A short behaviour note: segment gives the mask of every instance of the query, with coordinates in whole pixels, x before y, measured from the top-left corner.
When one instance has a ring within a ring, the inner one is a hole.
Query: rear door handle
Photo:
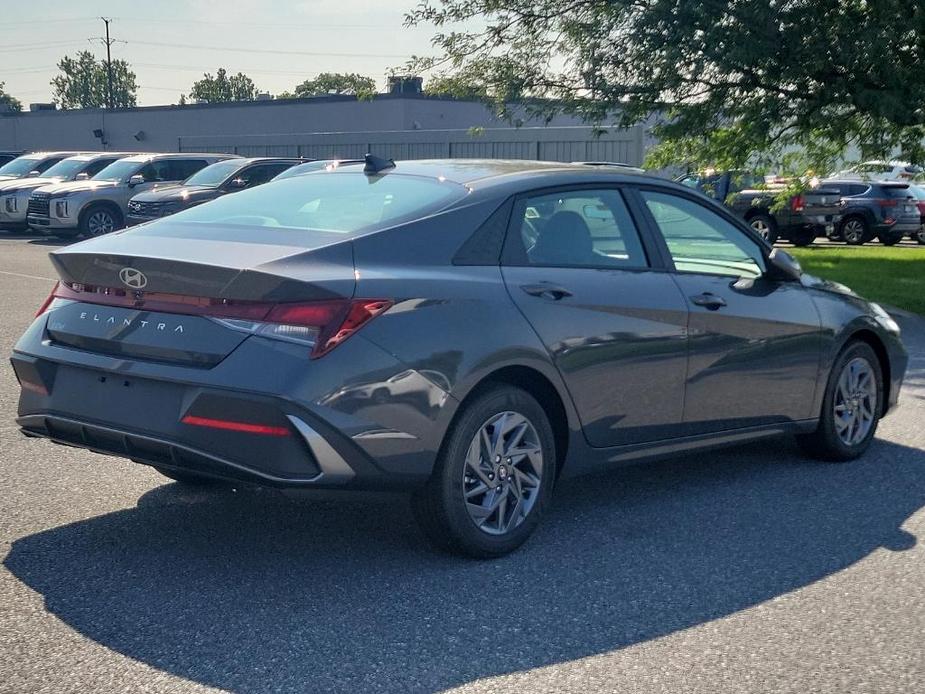
[[[563,287],[548,283],[538,283],[540,284],[521,285],[521,289],[530,295],[554,301],[558,301],[566,297],[572,296],[572,293]]]
[[[708,292],[702,294],[690,297],[690,300],[696,305],[704,307],[710,310],[717,310],[727,305],[726,301],[721,297]]]

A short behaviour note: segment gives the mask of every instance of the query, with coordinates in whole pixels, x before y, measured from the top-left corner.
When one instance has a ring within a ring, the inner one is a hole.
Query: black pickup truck
[[[772,244],[779,239],[788,240],[797,246],[804,246],[813,242],[816,237],[831,233],[840,220],[839,194],[824,187],[810,189],[798,195],[793,195],[783,207],[775,207],[776,195],[783,189],[782,185],[765,185],[764,179],[746,172],[722,172],[705,174],[688,174],[677,179],[682,184],[698,190],[723,203],[744,220],[761,236]]]

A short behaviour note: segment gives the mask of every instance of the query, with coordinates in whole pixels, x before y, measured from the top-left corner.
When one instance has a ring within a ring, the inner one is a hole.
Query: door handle
[[[563,287],[547,283],[539,283],[541,284],[521,285],[521,289],[530,295],[555,301],[558,301],[566,297],[572,296],[572,293]]]
[[[726,301],[721,297],[708,292],[690,297],[690,300],[696,305],[704,307],[710,310],[717,310],[727,305]]]

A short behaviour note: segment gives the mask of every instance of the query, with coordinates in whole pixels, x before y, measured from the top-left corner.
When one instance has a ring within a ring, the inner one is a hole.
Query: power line
[[[316,57],[361,58],[385,58],[404,59],[412,57],[408,54],[390,54],[352,53],[317,52],[299,51],[292,51],[268,49],[242,48],[238,46],[229,46],[225,47],[215,46],[207,46],[192,44],[168,43],[145,41],[130,41],[130,45],[141,45],[161,47],[182,48],[197,50],[204,50],[242,53],[288,55],[298,55]]]
[[[382,25],[366,24],[351,24],[335,23],[327,24],[317,23],[305,24],[283,23],[271,23],[242,21],[187,20],[154,18],[148,19],[117,17],[118,21],[137,23],[165,23],[186,25],[191,24],[239,26],[243,24],[249,27],[288,28],[301,30],[324,29],[361,29],[382,30]]]

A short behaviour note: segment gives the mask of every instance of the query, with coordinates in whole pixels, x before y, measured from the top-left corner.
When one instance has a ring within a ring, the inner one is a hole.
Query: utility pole
[[[100,17],[105,25],[105,41],[107,57],[108,98],[107,103],[110,110],[114,109],[113,88],[113,78],[111,56],[111,46],[114,41],[110,39],[109,26],[112,19],[110,18]]]

